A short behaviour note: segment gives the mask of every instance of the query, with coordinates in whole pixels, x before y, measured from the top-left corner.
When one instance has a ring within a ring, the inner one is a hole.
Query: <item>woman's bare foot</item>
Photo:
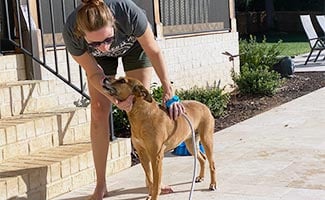
[[[94,192],[90,198],[87,200],[103,200],[103,198],[108,197],[108,192],[106,188],[106,187],[102,189],[98,189],[98,188],[97,186]]]

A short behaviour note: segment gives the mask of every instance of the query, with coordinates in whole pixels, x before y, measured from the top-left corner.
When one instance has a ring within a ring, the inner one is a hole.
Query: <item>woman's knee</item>
[[[93,100],[91,102],[91,116],[92,120],[96,121],[108,120],[109,113],[111,109],[111,103],[109,101],[105,102]]]
[[[90,84],[89,85],[89,91],[91,99],[90,104],[91,102],[91,115],[92,121],[100,121],[108,118],[108,114],[110,111],[111,107],[111,103],[107,97],[106,97],[102,94]]]

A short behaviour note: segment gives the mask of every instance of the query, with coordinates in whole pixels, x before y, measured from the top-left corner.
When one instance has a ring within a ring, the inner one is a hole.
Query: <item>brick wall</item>
[[[227,51],[235,56],[239,52],[238,41],[238,35],[234,32],[230,33],[215,34],[178,38],[174,38],[158,41],[163,51],[168,68],[170,78],[174,83],[175,88],[180,88],[187,89],[194,86],[204,87],[205,86],[220,82],[220,86],[225,86],[233,83],[231,77],[230,73],[233,66],[233,62],[229,62],[229,58],[221,53]],[[235,71],[239,71],[239,63],[237,59],[234,64]]]
[[[26,73],[25,69],[24,56],[21,54],[17,55],[12,55],[4,56],[0,56],[0,72],[1,70],[0,77],[0,83],[11,81],[21,80],[25,80],[26,78]]]

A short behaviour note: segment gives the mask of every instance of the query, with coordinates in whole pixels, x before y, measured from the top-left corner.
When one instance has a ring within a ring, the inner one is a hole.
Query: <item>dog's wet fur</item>
[[[127,113],[128,118],[131,126],[131,138],[134,147],[139,156],[140,161],[145,172],[149,195],[148,199],[157,200],[161,191],[162,171],[162,163],[165,152],[172,150],[177,147],[180,143],[184,141],[188,150],[192,155],[194,151],[192,140],[192,135],[190,127],[184,116],[180,116],[177,120],[172,120],[168,115],[166,109],[157,103],[140,81],[131,78],[124,77],[117,79],[106,78],[103,82],[103,90],[120,101],[127,99],[130,95],[134,95],[133,104],[131,111]],[[200,169],[199,176],[195,178],[197,183],[203,181],[205,172],[205,160],[208,160],[210,167],[210,190],[215,190],[217,186],[215,163],[213,155],[213,145],[214,119],[208,107],[197,101],[185,100],[181,102],[185,108],[185,113],[190,120],[196,133],[195,138],[197,145],[200,141],[205,150],[205,154],[200,151],[196,151],[200,165]]]

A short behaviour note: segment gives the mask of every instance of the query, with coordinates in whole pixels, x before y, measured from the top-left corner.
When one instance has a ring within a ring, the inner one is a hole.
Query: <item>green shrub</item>
[[[152,97],[156,100],[154,101],[157,101],[157,103],[161,103],[162,102],[163,94],[163,88],[156,83],[153,83],[151,86],[151,93]]]
[[[127,116],[126,112],[117,108],[114,104],[112,107],[113,121],[114,127],[114,131],[116,135],[117,136],[122,134],[120,133],[124,133],[129,132],[130,134],[130,125]]]
[[[241,40],[239,48],[240,52],[240,74],[236,74],[233,70],[232,73],[232,78],[241,93],[245,94],[260,95],[273,95],[281,83],[281,78],[279,73],[273,70],[273,65],[278,62],[278,57],[281,51],[280,47],[281,41],[273,45],[267,45],[265,36],[261,43],[256,42],[256,38],[251,35],[249,41],[245,40]]]
[[[212,86],[214,87],[209,87],[203,88],[195,87],[191,88],[188,90],[183,90],[183,89],[174,91],[176,92],[174,93],[179,96],[181,100],[195,100],[207,105],[210,109],[214,117],[215,117],[219,116],[223,114],[226,108],[229,101],[229,94],[225,93],[223,93],[223,90],[216,86]],[[161,86],[153,85],[151,89],[153,98],[159,103],[161,103],[162,102],[163,90]]]
[[[214,86],[213,87],[209,87],[205,88],[194,87],[188,90],[177,90],[176,93],[182,100],[195,100],[200,102],[208,106],[211,111],[212,115],[215,117],[221,116],[224,113],[228,103],[230,97],[228,93],[224,93],[223,90],[218,87]]]
[[[280,78],[280,74],[272,70],[269,70],[268,66],[261,66],[252,68],[247,64],[243,66],[242,65],[240,75],[234,73],[233,71],[232,76],[232,77],[234,81],[238,87],[239,91],[244,94],[261,95],[272,95],[275,93],[277,88],[279,87],[281,83]]]
[[[250,68],[257,68],[262,65],[267,66],[271,68],[278,60],[277,57],[280,55],[282,46],[281,45],[282,41],[280,40],[279,42],[272,45],[267,45],[265,36],[261,43],[256,42],[256,37],[255,37],[251,35],[249,40],[240,40],[239,46],[240,58],[240,66],[242,66],[248,63]]]

